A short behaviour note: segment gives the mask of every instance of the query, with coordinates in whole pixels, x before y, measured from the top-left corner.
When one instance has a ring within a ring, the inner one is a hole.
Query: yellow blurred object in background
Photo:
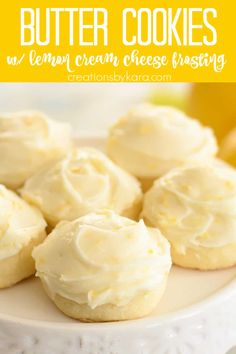
[[[223,141],[221,145],[219,156],[227,162],[231,164],[236,167],[236,127],[234,130],[229,133]]]
[[[224,138],[229,131],[236,127],[236,83],[196,83],[191,86],[187,106],[187,113],[191,116],[198,119],[205,125],[211,126],[214,130],[219,142]],[[234,136],[234,141],[236,138],[236,136]]]

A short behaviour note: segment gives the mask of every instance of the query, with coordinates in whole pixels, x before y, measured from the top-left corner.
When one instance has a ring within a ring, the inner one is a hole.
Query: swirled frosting
[[[58,294],[79,304],[87,304],[92,308],[105,304],[113,304],[119,306],[128,304],[134,297],[156,289],[167,276],[171,266],[169,243],[161,234],[158,229],[147,228],[143,221],[136,222],[120,216],[110,211],[88,214],[71,222],[61,222],[41,245],[35,248],[33,255],[36,262],[37,275],[46,284],[52,299]]]
[[[137,177],[142,178],[155,178],[162,175],[171,169],[180,165],[186,162],[207,159],[213,156],[217,153],[217,144],[212,129],[203,127],[198,121],[190,118],[180,111],[173,108],[148,104],[143,104],[133,109],[124,117],[119,120],[115,125],[111,127],[107,146],[109,156],[119,165]]]
[[[46,227],[46,223],[43,218],[40,212],[36,208],[32,207],[14,193],[14,192],[7,190],[5,186],[0,185],[0,260],[16,255],[25,246],[30,242],[32,238],[37,237],[39,233],[44,231]]]
[[[89,148],[79,148],[71,152],[67,157],[44,169],[29,179],[21,191],[23,198],[37,206],[43,213],[50,224],[54,225],[62,220],[72,220],[97,209],[106,208],[114,210],[119,214],[126,214],[126,212],[141,203],[142,193],[138,181],[132,176],[117,166],[101,152],[95,149]]]
[[[225,164],[216,161],[209,164],[204,164],[179,168],[172,171],[155,182],[153,186],[145,195],[142,215],[149,225],[155,226],[159,227],[168,240],[175,245],[178,250],[184,254],[187,247],[220,247],[236,242],[236,171]]]
[[[41,113],[33,112],[21,112],[1,115],[0,116],[0,182],[11,188],[15,189],[21,186],[28,177],[29,177],[45,164],[49,161],[60,158],[68,151],[71,146],[71,135],[70,126],[66,123],[62,123],[50,120]]]

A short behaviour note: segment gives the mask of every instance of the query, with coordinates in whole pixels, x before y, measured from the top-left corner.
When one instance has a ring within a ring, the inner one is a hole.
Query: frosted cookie
[[[172,247],[172,254],[173,262],[178,265],[189,268],[195,268],[205,270],[225,268],[236,264],[236,171],[225,164],[216,162],[217,163],[205,164],[193,166],[184,167],[173,170],[163,177],[155,182],[153,186],[145,195],[142,215],[147,224],[159,228],[170,242]]]
[[[42,212],[50,225],[55,226],[60,220],[71,220],[95,210],[104,208],[111,209],[118,213],[131,218],[137,218],[141,210],[142,193],[138,181],[132,176],[117,166],[102,153],[98,150],[90,148],[77,148],[62,160],[49,166],[33,176],[26,182],[21,192],[22,197],[29,202],[37,206]]]
[[[61,222],[41,245],[34,249],[33,254],[36,263],[37,275],[41,280],[48,295],[55,303],[58,308],[67,315],[78,320],[96,322],[124,320],[138,318],[146,315],[152,311],[160,300],[164,292],[169,271],[171,266],[170,249],[168,241],[163,237],[158,229],[147,228],[142,221],[136,222],[109,211],[105,211],[97,213],[90,213],[71,222]]]
[[[154,180],[174,168],[190,161],[206,160],[214,156],[217,152],[217,143],[212,130],[204,127],[196,120],[190,118],[180,111],[170,107],[159,106],[148,104],[144,104],[134,108],[124,117],[111,127],[107,145],[108,155],[119,165],[141,180],[144,190],[149,189]]]
[[[33,247],[37,245],[43,241],[46,235],[45,231],[46,223],[41,214],[37,209],[30,206],[13,192],[8,190],[2,185],[0,185],[0,288],[8,287],[34,274],[35,270],[35,265],[31,255]]]
[[[60,158],[71,148],[71,133],[70,126],[65,123],[60,123],[49,119],[41,113],[33,112],[18,112],[20,113],[0,114],[0,182],[10,188],[15,189],[23,185],[26,179],[28,178],[46,163],[49,161]]]
[[[232,165],[236,167],[236,128],[230,132],[223,141],[220,150],[219,155],[222,159],[226,161]]]

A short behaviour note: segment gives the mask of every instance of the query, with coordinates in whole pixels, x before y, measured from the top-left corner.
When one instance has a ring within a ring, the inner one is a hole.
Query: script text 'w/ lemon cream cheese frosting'
[[[25,184],[21,191],[23,198],[35,205],[41,210],[50,225],[55,226],[60,220],[71,220],[95,210],[103,208],[111,209],[118,213],[128,217],[137,218],[141,210],[142,193],[138,181],[133,177],[116,165],[100,151],[92,148],[77,148],[63,159],[47,167],[30,178]]]
[[[153,180],[164,174],[173,168],[190,161],[196,161],[208,159],[217,154],[217,144],[213,132],[210,128],[203,127],[197,120],[190,118],[180,111],[170,107],[143,104],[137,106],[129,112],[114,125],[110,129],[107,147],[109,156],[119,165],[141,180],[144,186],[152,184]]]
[[[0,114],[0,183],[4,184],[10,188],[15,189],[21,186],[25,181],[28,178],[46,163],[52,160],[60,158],[66,154],[71,147],[71,131],[70,126],[66,123],[61,123],[48,118],[40,113],[27,111],[23,112],[4,114]]]
[[[173,170],[155,182],[153,186],[145,195],[142,215],[148,225],[159,227],[163,233],[171,243],[173,262],[181,266],[186,267],[202,269],[218,269],[232,266],[236,264],[236,171],[225,164],[216,161],[211,163],[192,166],[187,166]]]
[[[0,288],[8,287],[35,273],[35,266],[31,254],[33,247],[42,242],[46,236],[45,230],[46,224],[40,212],[35,208],[29,205],[12,191],[7,190],[5,186],[0,185]]]
[[[169,242],[163,237],[158,229],[147,228],[142,220],[137,222],[121,216],[111,211],[103,211],[88,214],[71,222],[66,221],[59,223],[43,244],[34,249],[33,256],[36,262],[37,275],[41,280],[49,296],[64,313],[71,317],[84,321],[103,321],[122,320],[142,317],[155,308],[163,294],[171,264]]]

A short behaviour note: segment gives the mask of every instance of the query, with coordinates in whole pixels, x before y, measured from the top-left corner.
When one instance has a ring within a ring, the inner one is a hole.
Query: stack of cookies
[[[236,170],[216,157],[218,151],[217,142],[211,129],[202,126],[199,122],[172,108],[144,104],[134,108],[110,128],[107,143],[107,154],[91,147],[77,147],[72,137],[70,126],[66,123],[55,122],[40,113],[24,112],[0,116],[0,271],[0,288],[10,286],[36,273],[49,297],[63,313],[71,317],[83,321],[97,322],[133,319],[147,315],[155,308],[164,294],[172,263],[187,268],[202,270],[218,269],[236,265]]]

